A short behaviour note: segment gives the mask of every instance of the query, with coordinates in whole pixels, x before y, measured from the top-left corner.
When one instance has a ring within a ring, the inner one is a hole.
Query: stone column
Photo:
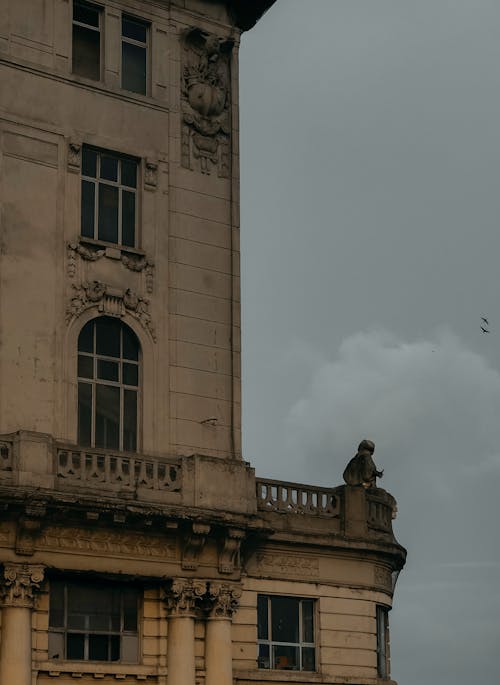
[[[206,676],[205,685],[233,685],[232,658],[232,644],[231,623],[233,614],[238,608],[241,591],[239,587],[230,585],[226,583],[210,583],[208,595],[211,603],[210,614],[207,622],[205,644],[205,662]]]
[[[44,567],[40,565],[5,563],[3,567],[3,574],[0,580],[0,587],[2,611],[2,618],[0,644],[0,683],[11,685],[32,685],[32,624],[31,617],[34,604],[34,596],[43,580]]]
[[[195,612],[197,604],[206,592],[206,582],[189,579],[174,579],[166,594],[168,618],[167,641],[167,685],[195,685]]]

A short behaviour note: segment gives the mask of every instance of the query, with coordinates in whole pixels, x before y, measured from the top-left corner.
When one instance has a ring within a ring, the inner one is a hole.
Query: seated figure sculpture
[[[376,477],[383,477],[383,471],[378,471],[372,457],[375,449],[375,445],[372,441],[364,439],[359,445],[357,454],[350,460],[343,473],[343,478],[348,485],[357,486],[361,485],[366,488],[376,487]]]

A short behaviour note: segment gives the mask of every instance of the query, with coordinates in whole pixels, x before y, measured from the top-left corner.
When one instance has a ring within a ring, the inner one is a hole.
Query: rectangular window
[[[258,595],[258,668],[283,670],[312,671],[316,670],[316,665],[314,635],[314,600],[279,596]]]
[[[142,21],[126,15],[122,15],[122,40],[121,87],[126,90],[141,94],[146,95],[147,91],[148,36],[149,30],[148,24]]]
[[[72,60],[72,73],[94,80],[101,80],[101,20],[102,12],[101,8],[83,0],[73,0]]]
[[[376,610],[377,632],[377,666],[378,676],[382,678],[387,678],[389,670],[388,667],[388,611],[387,607],[381,606],[377,606]]]
[[[138,618],[139,590],[133,587],[103,584],[55,580],[50,582],[49,637],[49,658],[84,661],[119,661],[127,663],[138,663]]]
[[[81,209],[81,236],[128,247],[137,247],[137,159],[84,146],[82,153]]]

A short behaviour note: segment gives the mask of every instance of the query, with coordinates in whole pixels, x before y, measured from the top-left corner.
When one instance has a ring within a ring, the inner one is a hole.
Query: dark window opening
[[[49,658],[86,661],[119,661],[131,663],[138,663],[138,617],[139,591],[136,587],[80,582],[71,582],[55,580],[50,583],[49,632]]]
[[[136,451],[138,430],[138,400],[140,371],[139,366],[139,344],[136,336],[127,326],[117,319],[109,317],[102,317],[89,321],[83,328],[78,339],[78,443],[83,446],[128,451]]]
[[[259,595],[257,608],[258,618],[258,668],[285,670],[310,671],[316,670],[315,646],[314,641],[314,601],[309,599],[263,595]]]
[[[377,606],[376,612],[377,630],[377,667],[378,677],[387,678],[389,674],[388,661],[388,645],[389,641],[388,634],[388,611],[387,607],[381,606]]]
[[[123,89],[145,95],[147,90],[148,25],[141,21],[123,14],[122,19],[122,50],[121,83]]]
[[[94,80],[100,80],[101,76],[101,8],[81,0],[73,0],[72,61],[72,69],[75,74]]]

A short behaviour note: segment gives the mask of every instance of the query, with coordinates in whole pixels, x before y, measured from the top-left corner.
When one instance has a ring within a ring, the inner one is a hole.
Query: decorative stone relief
[[[87,261],[96,261],[105,255],[105,249],[92,248],[76,243],[70,242],[67,246],[68,256],[67,271],[69,278],[74,278],[77,267],[76,258],[78,254],[83,259]]]
[[[190,615],[194,613],[196,608],[200,606],[201,601],[207,590],[207,583],[204,581],[191,579],[177,578],[172,581],[169,588],[167,589],[165,598],[169,614],[173,616],[180,615]]]
[[[215,583],[211,582],[209,585],[208,595],[210,612],[213,617],[228,618],[230,619],[239,607],[242,591],[240,587],[223,583]]]
[[[43,501],[34,501],[26,505],[23,515],[19,517],[17,524],[15,550],[17,554],[28,555],[33,555],[35,548],[35,544],[36,540],[40,534],[46,512],[46,503]]]
[[[79,552],[101,555],[101,554],[140,558],[176,559],[176,545],[162,537],[132,532],[125,532],[87,529],[86,528],[69,530],[57,527],[48,527],[37,540],[37,549],[48,549],[60,551]]]
[[[18,564],[6,562],[3,566],[3,575],[0,581],[0,586],[1,602],[3,606],[22,607],[32,608],[34,604],[35,592],[39,590],[44,578],[44,566],[40,565]]]
[[[275,575],[281,578],[285,577],[314,578],[319,577],[319,560],[316,558],[311,558],[288,555],[277,555],[269,553],[261,553],[257,555],[257,561],[259,572],[263,574]]]
[[[77,141],[70,140],[68,144],[67,155],[67,167],[69,172],[76,173],[80,173],[81,165],[81,143]]]
[[[154,277],[154,262],[146,259],[146,257],[134,256],[122,253],[121,260],[125,267],[134,272],[145,272],[146,290],[150,295],[153,291]]]
[[[245,536],[244,531],[230,528],[226,532],[223,542],[223,544],[219,552],[219,572],[222,574],[232,574],[240,565],[240,551],[241,543]]]
[[[155,342],[156,336],[149,308],[149,300],[140,296],[129,288],[124,291],[119,289],[113,288],[99,281],[83,282],[81,286],[71,285],[74,292],[67,306],[66,315],[66,322],[68,323],[90,307],[97,306],[99,312],[112,316],[123,317],[127,312],[133,315],[150,334]]]
[[[214,35],[206,33],[194,27],[186,33],[184,38],[182,84],[181,97],[182,105],[181,154],[181,166],[190,169],[195,168],[205,174],[210,174],[213,166],[217,169],[218,175],[226,179],[229,175],[230,135],[231,128],[230,107],[230,57],[233,44],[229,39],[225,41]]]
[[[198,561],[206,542],[207,537],[210,531],[210,525],[194,522],[190,533],[186,538],[183,549],[182,556],[182,568],[185,570],[196,570],[198,566]]]

